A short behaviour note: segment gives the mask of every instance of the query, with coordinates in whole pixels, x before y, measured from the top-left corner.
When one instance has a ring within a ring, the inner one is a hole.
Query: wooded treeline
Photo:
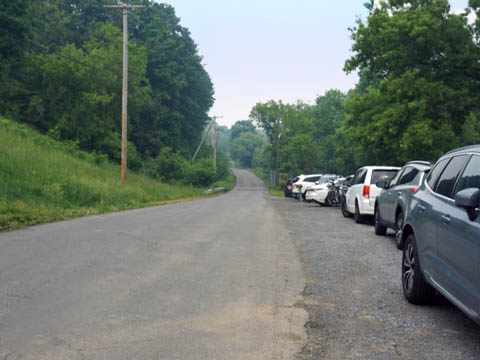
[[[120,160],[121,138],[122,12],[118,9],[107,9],[102,6],[117,3],[113,0],[16,0],[0,2],[0,113],[8,118],[28,124],[56,139],[74,142],[80,149],[106,154],[113,161]],[[188,30],[180,24],[171,6],[147,0],[131,0],[130,4],[146,5],[146,8],[129,11],[129,41],[128,164],[131,169],[139,169],[150,163],[148,171],[154,175],[155,166],[162,168],[161,161],[168,152],[183,159],[190,158],[199,142],[208,118],[207,113],[213,103],[213,84],[202,64],[202,59]],[[159,155],[158,163],[152,165]],[[168,175],[157,174],[161,178]]]
[[[410,160],[425,160],[434,161],[445,152],[459,146],[480,143],[480,0],[470,0],[468,8],[461,14],[452,14],[448,0],[388,0],[375,8],[372,1],[365,4],[370,13],[364,20],[359,19],[351,30],[353,42],[353,56],[346,61],[344,69],[347,73],[358,71],[359,81],[354,89],[346,93],[332,90],[317,98],[315,104],[285,104],[275,101],[256,104],[249,117],[264,129],[270,144],[265,148],[269,168],[273,170],[278,159],[280,172],[292,174],[317,172],[349,174],[362,165],[401,165]]]

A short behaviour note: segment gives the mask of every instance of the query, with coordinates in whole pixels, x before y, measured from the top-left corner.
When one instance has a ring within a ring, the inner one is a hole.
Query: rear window
[[[375,184],[379,181],[388,181],[394,176],[397,174],[398,170],[373,170],[371,179],[370,184],[374,185]]]

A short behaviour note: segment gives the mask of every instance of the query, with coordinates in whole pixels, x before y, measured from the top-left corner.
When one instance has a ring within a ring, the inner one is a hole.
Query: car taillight
[[[292,188],[291,184],[290,186],[289,184],[287,187],[288,190],[291,190]]]
[[[419,186],[415,186],[410,188],[410,192],[415,193],[419,188]]]
[[[298,188],[300,188],[302,186],[299,184],[294,185]]]
[[[369,198],[370,196],[370,186],[368,185],[364,185],[363,190],[363,195],[364,197]]]

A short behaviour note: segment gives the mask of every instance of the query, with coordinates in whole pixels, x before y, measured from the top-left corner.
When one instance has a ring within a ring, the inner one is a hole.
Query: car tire
[[[395,239],[396,247],[401,250],[402,250],[404,246],[402,238],[402,233],[404,220],[404,216],[402,211],[400,211],[397,215],[395,219]]]
[[[331,201],[328,195],[327,196],[325,199],[325,206],[329,207],[333,206],[332,205]]]
[[[347,218],[351,217],[351,213],[347,210],[346,200],[344,201],[342,201],[341,209],[342,215],[346,218]]]
[[[374,215],[375,235],[386,235],[387,229],[387,227],[381,224],[381,219],[380,212],[378,208],[376,205]]]
[[[360,213],[359,208],[357,200],[355,203],[355,208],[354,219],[357,224],[359,224],[363,223],[364,219],[364,218]]]
[[[431,303],[435,295],[435,290],[431,285],[426,282],[420,267],[418,254],[414,233],[410,234],[405,242],[402,259],[402,287],[405,298],[411,303],[419,305]]]

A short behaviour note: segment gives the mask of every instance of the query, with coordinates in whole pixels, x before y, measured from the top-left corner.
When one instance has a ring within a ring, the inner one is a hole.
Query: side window
[[[480,188],[480,156],[473,155],[465,169],[458,183],[455,193],[461,190],[468,188]]]
[[[367,172],[367,169],[362,169],[357,175],[355,178],[355,180],[352,185],[363,184],[365,180]]]
[[[432,190],[435,189],[435,186],[438,179],[450,159],[445,159],[439,162],[438,162],[436,166],[431,170],[429,175],[426,181],[429,186]]]
[[[318,181],[318,177],[309,177],[304,180],[306,182],[313,182]]]
[[[435,190],[437,193],[451,198],[453,197],[453,191],[455,184],[456,180],[463,168],[469,156],[470,155],[460,155],[453,158],[446,167],[439,179]]]
[[[402,177],[400,178],[399,185],[406,184],[410,183],[415,179],[419,172],[419,170],[413,167],[408,167],[403,173]]]

